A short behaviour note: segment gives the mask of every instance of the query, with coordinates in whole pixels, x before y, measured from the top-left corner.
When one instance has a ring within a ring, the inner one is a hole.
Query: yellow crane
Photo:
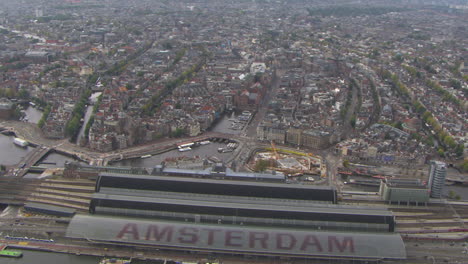
[[[281,159],[280,158],[276,148],[275,144],[273,140],[270,140],[271,146],[275,155],[275,160]]]

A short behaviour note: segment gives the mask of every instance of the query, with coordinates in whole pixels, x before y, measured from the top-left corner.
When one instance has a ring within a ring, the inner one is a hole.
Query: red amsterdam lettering
[[[178,239],[179,242],[182,243],[194,244],[198,242],[199,238],[198,234],[198,230],[197,228],[185,227],[186,228],[181,228],[179,234],[180,232],[180,236]]]
[[[138,226],[134,223],[127,223],[118,234],[117,237],[117,238],[122,239],[130,239],[128,238],[135,240],[139,240],[139,235],[137,227]]]
[[[309,246],[313,246],[315,247],[317,252],[322,252],[322,247],[320,243],[320,242],[315,235],[307,235],[304,239],[302,244],[300,248],[300,250],[305,251]]]
[[[239,243],[234,243],[237,242],[232,240],[238,240],[242,239],[243,232],[241,231],[226,231],[225,234],[225,246],[238,247],[242,247],[242,241],[236,241]]]
[[[348,247],[348,252],[353,253],[354,253],[354,242],[352,237],[343,237],[343,239],[340,244],[340,242],[337,237],[333,236],[329,236],[328,239],[328,251],[333,253],[335,245],[339,252],[344,252]]]
[[[213,245],[214,241],[214,238],[215,232],[220,232],[223,230],[215,229],[202,229],[203,231],[207,231],[208,235],[207,245]]]
[[[263,249],[267,249],[267,242],[269,235],[267,232],[250,232],[249,235],[249,247],[252,248],[256,248],[255,245],[256,244],[255,241],[259,241],[261,246]]]
[[[165,236],[166,238],[165,242],[171,242],[173,233],[173,227],[171,226],[167,226],[162,228],[157,225],[149,225],[146,233],[145,240],[150,240],[161,241]]]
[[[294,248],[296,244],[297,240],[296,239],[293,235],[285,233],[278,233],[276,236],[276,248],[280,250],[290,250]]]

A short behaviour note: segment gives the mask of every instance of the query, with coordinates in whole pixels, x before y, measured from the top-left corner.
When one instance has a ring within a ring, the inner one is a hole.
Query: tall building
[[[35,9],[35,14],[36,18],[38,18],[44,16],[43,11],[43,9],[38,7],[38,8]]]
[[[440,161],[431,161],[431,164],[429,178],[429,186],[431,191],[430,196],[430,197],[435,198],[441,198],[442,194],[442,191],[445,183],[446,171],[446,167],[447,167],[445,163]]]

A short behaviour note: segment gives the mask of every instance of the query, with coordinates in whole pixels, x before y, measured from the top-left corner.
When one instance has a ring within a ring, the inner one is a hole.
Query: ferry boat
[[[109,258],[104,258],[98,263],[101,264],[129,264],[131,263],[131,259],[125,259]]]
[[[7,235],[7,236],[3,237],[6,239],[11,240],[24,241],[41,242],[53,243],[56,242],[52,239],[44,239],[36,238],[20,237],[16,237]],[[0,248],[1,250],[1,246]]]
[[[13,143],[18,146],[23,147],[27,147],[29,143],[26,141],[22,139],[18,138],[14,138],[14,139]]]
[[[0,245],[0,257],[6,257],[19,258],[23,256],[22,252],[16,251],[6,250],[7,245],[1,244]]]
[[[0,257],[6,257],[19,258],[23,256],[22,252],[16,251],[5,250],[1,250],[0,253]]]

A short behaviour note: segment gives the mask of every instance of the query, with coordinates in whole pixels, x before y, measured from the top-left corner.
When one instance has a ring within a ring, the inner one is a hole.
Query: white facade
[[[446,169],[446,165],[444,162],[438,161],[431,161],[431,165],[429,179],[429,185],[431,192],[430,194],[431,198],[441,198],[444,185],[445,185]]]

